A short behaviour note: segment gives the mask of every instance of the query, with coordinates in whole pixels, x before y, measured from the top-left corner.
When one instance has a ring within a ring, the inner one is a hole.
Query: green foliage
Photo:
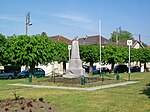
[[[92,63],[100,61],[99,60],[99,46],[97,45],[81,45],[80,48],[80,56],[82,60],[83,61],[87,63],[89,62]]]
[[[131,48],[130,54],[131,62],[137,61],[138,63],[139,59],[139,49]],[[126,61],[128,64],[128,57]]]
[[[92,72],[92,68],[93,64],[94,63],[99,61],[99,53],[100,55],[99,50],[100,52],[99,47],[98,45],[81,45],[80,48],[80,54],[81,60],[87,63],[90,63],[90,68],[91,66],[90,72]]]
[[[30,36],[22,35],[16,36],[14,35],[8,38],[6,43],[4,44],[2,53],[3,55],[3,64],[7,64],[18,65],[22,66],[23,65],[29,66],[33,66],[33,67],[38,64],[44,64],[52,61],[53,59],[54,49],[53,45],[53,41],[46,36],[44,35],[36,35]]]
[[[54,45],[55,50],[54,55],[54,61],[63,62],[67,62],[69,58],[68,55],[68,44],[64,42],[55,42]]]
[[[98,62],[99,60],[99,46],[97,45],[88,45],[86,46],[85,44],[84,46],[80,46],[80,54],[82,61],[86,62],[87,63],[92,63],[93,65],[94,62]]]
[[[42,32],[41,35],[42,36],[47,36],[46,32]]]
[[[107,45],[109,46],[105,46],[102,52],[102,59],[104,63],[108,64],[112,64],[111,70],[112,69],[114,68],[114,64],[119,63],[124,63],[127,57],[128,52],[127,54],[127,48],[123,47],[115,46]]]
[[[5,45],[6,40],[5,36],[1,34],[0,35],[0,66],[3,59],[2,58],[3,45],[4,43]]]
[[[0,34],[0,46],[2,46],[6,41],[6,39],[4,35]]]
[[[138,53],[137,57],[138,61],[142,62],[140,63],[145,63],[150,62],[150,49],[149,48],[146,48],[142,49],[137,49],[137,55]]]
[[[118,38],[118,42],[121,42],[129,40],[133,40],[134,39],[131,33],[127,31],[123,30],[125,31],[120,30],[122,31],[118,32],[114,31],[111,35],[111,36],[110,40],[114,42],[116,42],[117,39],[115,38]]]

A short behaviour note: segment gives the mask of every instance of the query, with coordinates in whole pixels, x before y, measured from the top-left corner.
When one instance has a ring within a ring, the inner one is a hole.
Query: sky
[[[150,0],[0,0],[0,33],[6,36],[10,36],[14,34],[19,35],[26,33],[26,16],[29,11],[30,13],[30,20],[32,24],[28,29],[28,35],[40,34],[45,31],[48,36],[62,35],[69,39],[72,39],[77,36],[80,38],[82,37],[103,34],[101,35],[108,39],[111,37],[111,33],[121,26],[122,30],[128,31],[132,33],[134,38],[138,40],[138,34],[141,34],[141,41],[150,46]]]

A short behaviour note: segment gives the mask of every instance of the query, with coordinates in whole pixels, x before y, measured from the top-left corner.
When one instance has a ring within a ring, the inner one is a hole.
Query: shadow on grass
[[[145,94],[149,97],[147,98],[150,98],[150,83],[149,83],[145,85],[147,87],[143,90],[143,94]]]

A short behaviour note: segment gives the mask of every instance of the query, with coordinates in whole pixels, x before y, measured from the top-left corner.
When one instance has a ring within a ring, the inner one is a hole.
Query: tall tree
[[[134,39],[131,33],[127,31],[123,30],[118,31],[120,32],[115,31],[114,30],[112,34],[111,32],[111,36],[110,40],[114,42],[118,42],[116,41],[121,42],[129,40],[133,40]]]

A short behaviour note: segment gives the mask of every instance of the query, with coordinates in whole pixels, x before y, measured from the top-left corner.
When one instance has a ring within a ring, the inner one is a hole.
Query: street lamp
[[[30,23],[30,12],[28,12],[26,16],[26,35],[28,35],[28,27],[32,25],[32,23]]]
[[[128,54],[129,58],[128,66],[129,70],[128,68],[129,79],[128,79],[130,82],[130,72],[131,74],[130,67],[131,67],[130,60],[130,48],[132,45],[132,40],[127,40],[127,44],[129,47],[129,56]]]

